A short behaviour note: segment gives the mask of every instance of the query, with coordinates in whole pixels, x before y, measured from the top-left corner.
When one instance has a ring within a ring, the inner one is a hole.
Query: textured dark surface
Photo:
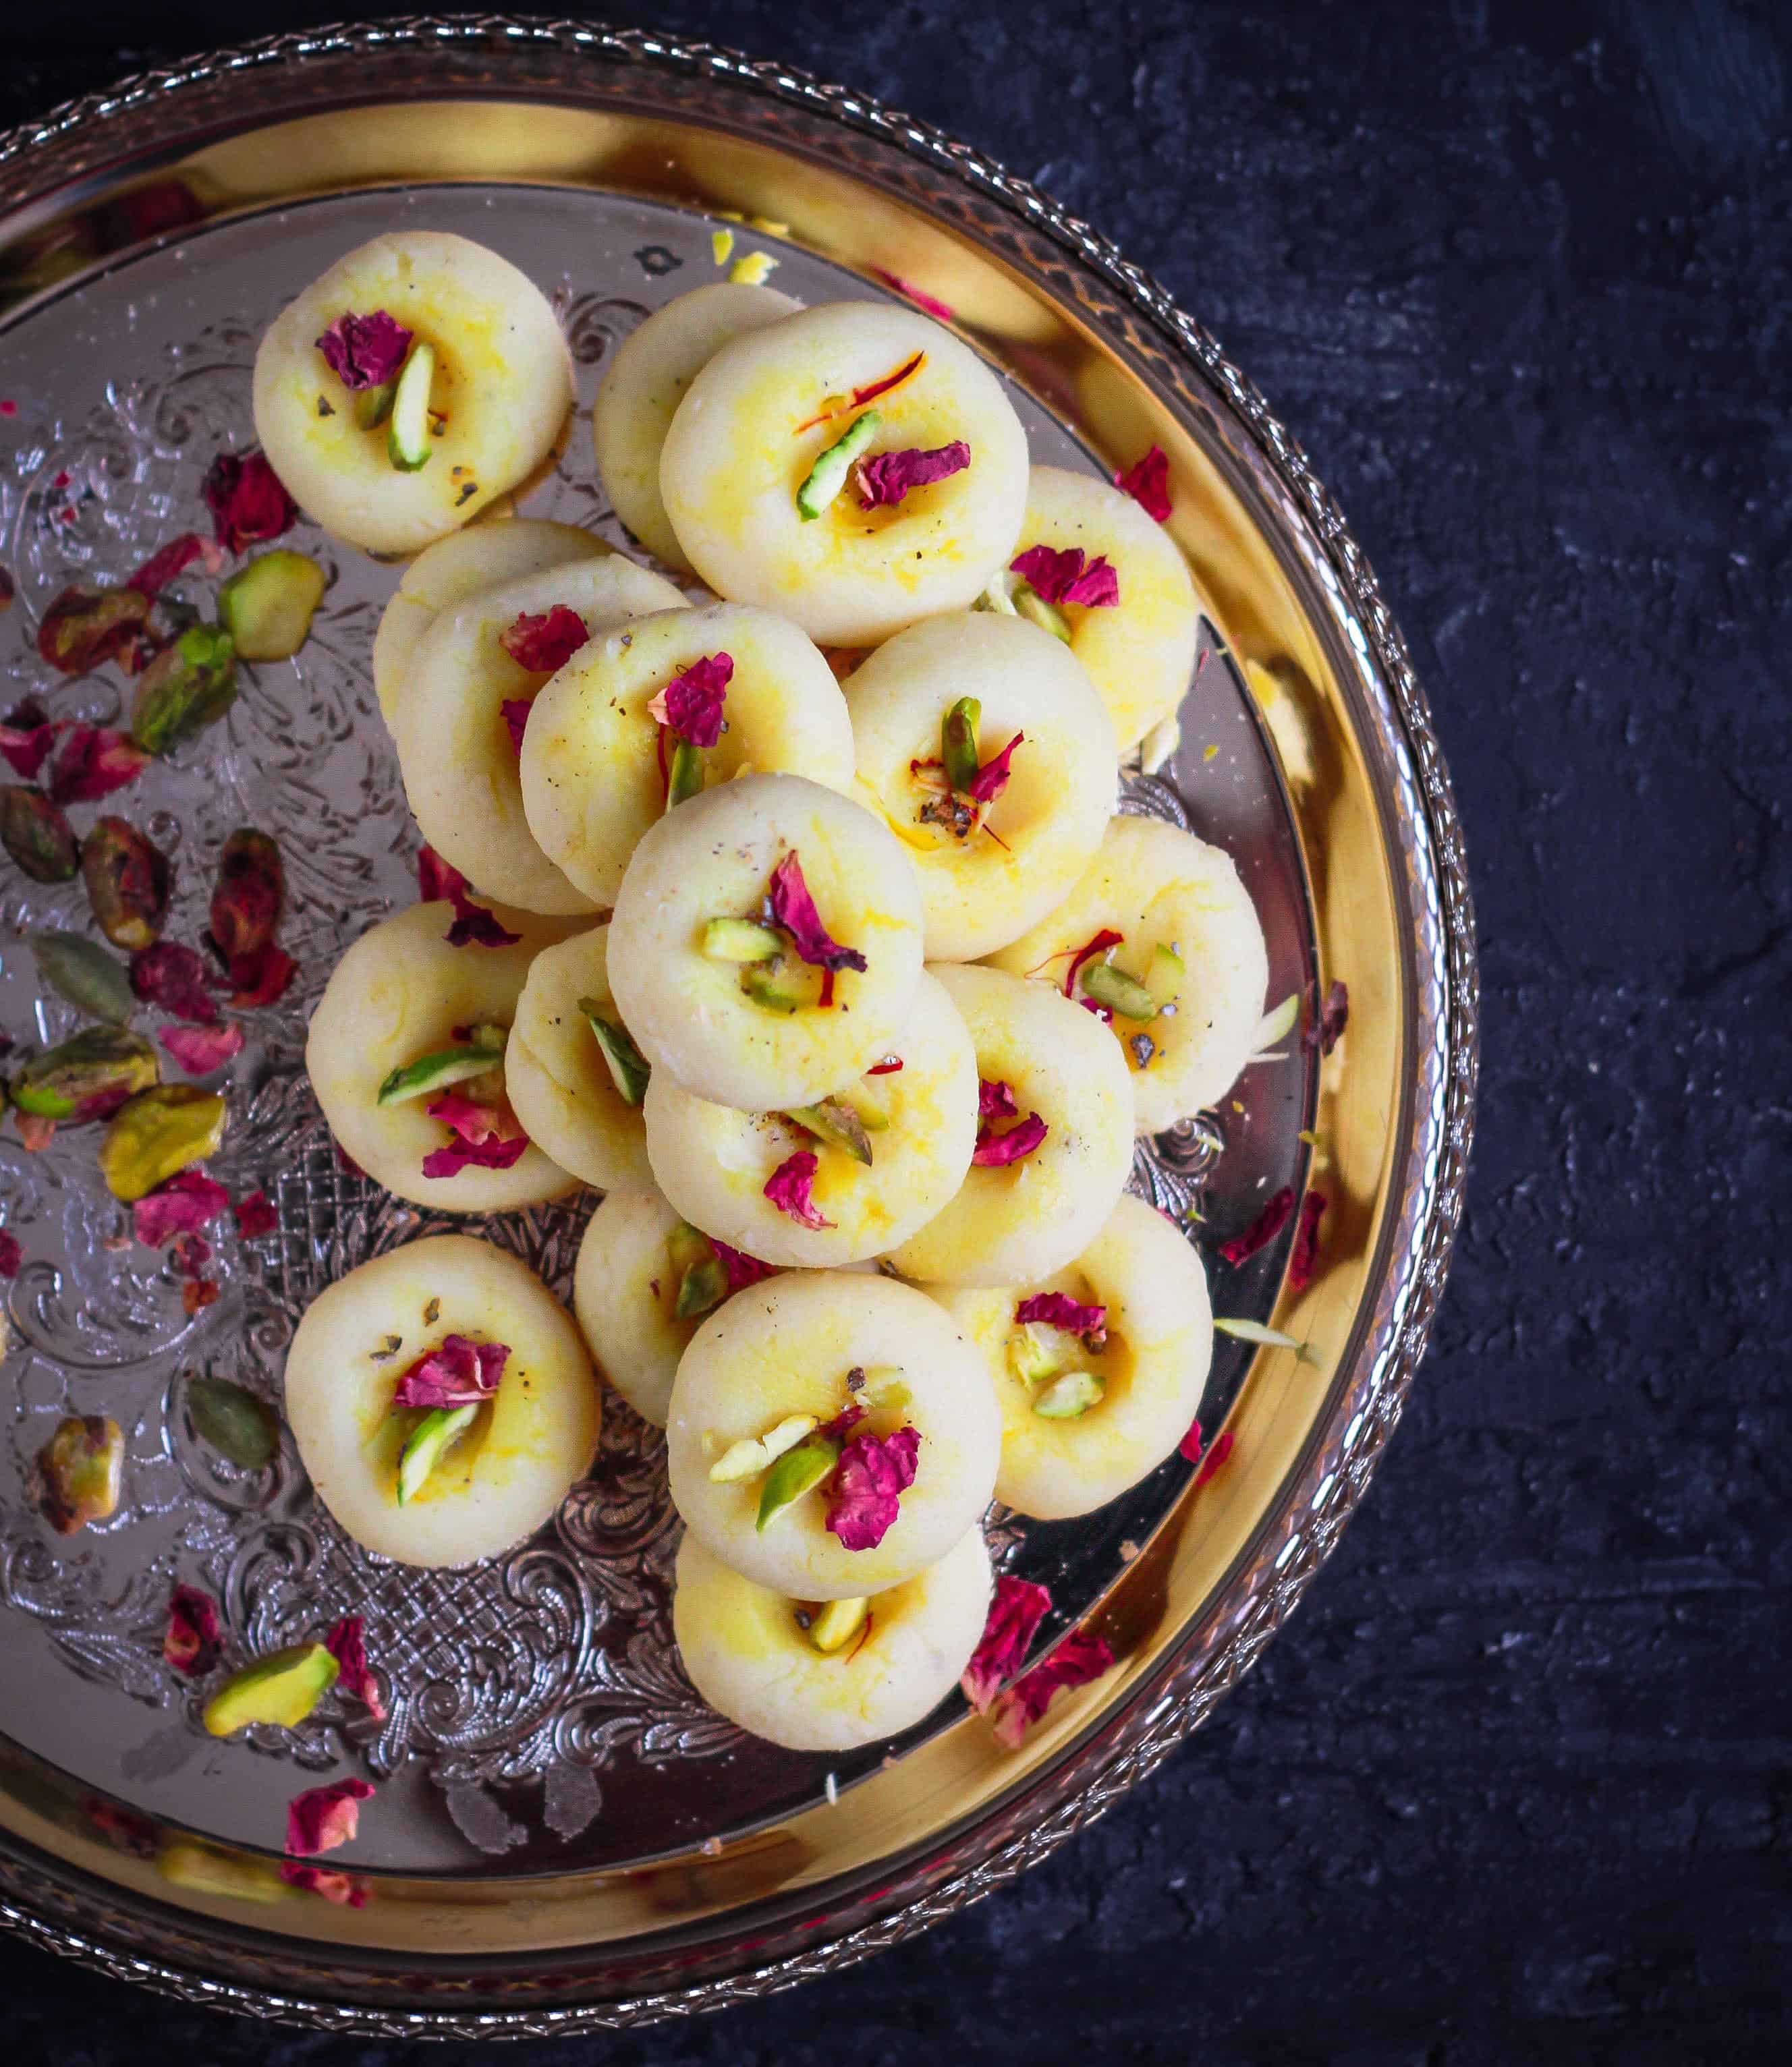
[[[871,10],[807,0],[659,5],[654,20],[846,79],[1002,156],[1111,234],[1214,329],[1302,439],[1378,566],[1430,686],[1476,864],[1485,991],[1484,1094],[1470,1211],[1435,1348],[1366,1511],[1257,1674],[1159,1777],[1011,1893],[839,1980],[741,2012],[632,2037],[522,2047],[519,2061],[885,2067],[925,2061],[1322,2062],[1354,2067],[1784,2061],[1792,2045],[1792,1752],[1782,1655],[1792,1636],[1792,1431],[1783,1321],[1792,1298],[1792,1090],[1786,470],[1792,293],[1792,32],[1778,7],[1637,0],[1275,6],[916,0]],[[10,2060],[374,2067],[413,2049],[313,2039],[161,2004],[0,1939],[0,2044]],[[0,83],[1,124],[156,58],[347,10],[179,5],[67,10],[14,0]]]

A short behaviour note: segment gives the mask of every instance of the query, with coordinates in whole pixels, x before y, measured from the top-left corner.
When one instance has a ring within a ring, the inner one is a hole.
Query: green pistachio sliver
[[[828,1147],[835,1147],[867,1168],[872,1165],[873,1156],[868,1130],[858,1112],[839,1098],[827,1098],[812,1105],[786,1110],[784,1116]]]
[[[760,1438],[745,1438],[733,1444],[712,1465],[708,1476],[715,1483],[738,1482],[758,1476],[811,1434],[819,1424],[815,1415],[798,1415],[786,1417]]]
[[[680,738],[673,749],[669,764],[668,793],[665,808],[668,811],[701,794],[705,786],[702,752],[693,741]]]
[[[709,920],[704,929],[701,949],[706,958],[738,964],[751,964],[772,960],[782,955],[784,944],[782,935],[775,929],[751,920],[724,917]]]
[[[50,987],[87,1016],[120,1027],[128,1025],[138,1007],[126,969],[115,957],[83,935],[67,931],[46,930],[29,935],[29,941],[39,975]]]
[[[579,1009],[593,1032],[618,1094],[632,1107],[639,1107],[644,1101],[651,1074],[650,1066],[621,1021],[609,1015],[595,999],[586,997],[578,1000]]]
[[[864,1596],[832,1600],[823,1604],[815,1614],[807,1633],[814,1648],[827,1655],[839,1652],[854,1638],[868,1618],[871,1602]]]
[[[353,404],[353,419],[357,428],[364,430],[376,429],[390,418],[398,386],[398,376],[373,387],[356,392]]]
[[[469,1426],[479,1411],[478,1402],[456,1407],[435,1409],[426,1414],[406,1439],[400,1455],[396,1488],[400,1505],[414,1500],[450,1446]]]
[[[1216,1330],[1238,1339],[1259,1345],[1286,1348],[1298,1351],[1303,1346],[1289,1334],[1249,1319],[1230,1317],[1214,1317],[1213,1326]]]
[[[977,782],[979,768],[980,701],[973,696],[958,698],[946,712],[941,725],[941,757],[946,778],[953,791],[968,792]]]
[[[757,1530],[762,1532],[773,1520],[828,1477],[839,1459],[839,1444],[831,1438],[811,1438],[798,1444],[775,1460],[765,1474],[756,1521]]]
[[[1289,994],[1262,1018],[1251,1040],[1252,1052],[1265,1051],[1273,1048],[1293,1029],[1298,1015],[1300,999],[1298,992]]]
[[[1068,620],[1057,607],[1038,593],[1029,583],[1021,579],[1013,591],[1013,604],[1016,613],[1065,643],[1070,643],[1071,628]]]
[[[1009,1335],[1006,1355],[1010,1371],[1025,1384],[1032,1385],[1056,1376],[1064,1370],[1069,1350],[1068,1338],[1061,1332],[1036,1323],[1026,1323],[1018,1327]]]
[[[727,1273],[719,1257],[713,1252],[685,1271],[679,1278],[674,1303],[674,1317],[681,1319],[697,1318],[713,1310],[727,1294]]]
[[[805,999],[780,987],[779,980],[784,970],[782,956],[776,963],[750,963],[743,969],[742,985],[749,999],[766,1009],[791,1015],[801,1009]]]
[[[843,488],[852,465],[868,449],[882,420],[880,412],[872,408],[859,416],[841,437],[821,452],[797,492],[796,500],[800,518],[806,521],[819,518]]]
[[[1145,985],[1109,963],[1098,962],[1085,966],[1080,975],[1081,989],[1087,997],[1123,1017],[1136,1021],[1148,1021],[1157,1016],[1158,1003]]]
[[[973,606],[973,609],[1011,615],[1018,615],[1013,595],[1015,578],[1006,571],[1001,571],[993,577]]]
[[[421,469],[432,457],[429,405],[437,358],[432,345],[421,342],[414,345],[398,376],[388,425],[388,456],[394,468],[408,473]]]
[[[1047,1419],[1072,1419],[1079,1417],[1100,1402],[1106,1391],[1103,1381],[1093,1373],[1074,1370],[1056,1379],[1031,1401],[1033,1412]]]
[[[502,1065],[503,1047],[457,1046],[425,1054],[411,1063],[395,1068],[382,1082],[376,1096],[376,1103],[382,1107],[407,1102],[467,1080]]]

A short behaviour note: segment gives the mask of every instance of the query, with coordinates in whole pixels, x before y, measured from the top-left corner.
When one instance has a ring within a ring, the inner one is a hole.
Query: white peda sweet
[[[1156,724],[1176,710],[1191,681],[1198,636],[1198,602],[1188,566],[1174,540],[1130,495],[1103,481],[1059,468],[1035,465],[1032,469],[1026,511],[1014,557],[1035,546],[1083,550],[1087,563],[1104,558],[1118,576],[1119,602],[1109,606],[1063,605],[1071,651],[1086,668],[1107,705],[1121,753],[1136,745]]]
[[[595,637],[561,668],[538,697],[528,721],[520,769],[524,808],[534,839],[572,883],[599,905],[613,905],[630,857],[643,836],[665,812],[676,733],[664,730],[648,708],[685,670],[725,656],[729,665],[720,737],[701,751],[701,782],[711,788],[752,770],[794,774],[847,794],[851,792],[855,743],[844,700],[828,664],[802,631],[786,619],[746,605],[723,604],[638,617]]]
[[[876,1594],[911,1578],[945,1556],[978,1521],[994,1485],[1000,1444],[1000,1415],[981,1362],[934,1301],[881,1276],[828,1271],[781,1274],[737,1293],[703,1324],[684,1354],[673,1389],[668,1425],[668,1474],[673,1501],[693,1535],[742,1575],[793,1599],[823,1601]],[[819,1482],[758,1526],[766,1476],[715,1479],[711,1472],[738,1443],[758,1440],[798,1415],[827,1424],[862,1395],[872,1411],[852,1433],[892,1436],[906,1425],[919,1433],[914,1478],[899,1496],[897,1516],[876,1546],[850,1550],[827,1526],[831,1507],[827,1481]],[[865,1379],[856,1392],[847,1382],[855,1371]]]
[[[593,1215],[581,1242],[575,1271],[574,1304],[579,1326],[603,1375],[639,1415],[657,1427],[664,1427],[673,1380],[680,1358],[705,1317],[701,1313],[681,1320],[675,1312],[681,1265],[670,1245],[683,1224],[681,1216],[658,1193],[645,1188],[611,1192]]]
[[[339,960],[310,1021],[305,1062],[315,1094],[339,1146],[375,1181],[414,1203],[463,1212],[497,1212],[559,1196],[576,1180],[534,1144],[508,1169],[469,1167],[440,1179],[423,1175],[424,1158],[453,1141],[450,1128],[429,1113],[429,1096],[380,1106],[377,1094],[390,1072],[457,1045],[457,1029],[510,1025],[532,959],[567,937],[567,924],[502,909],[496,916],[521,939],[509,947],[451,946],[445,937],[455,914],[445,901],[409,907],[368,929]]]
[[[978,1086],[975,1054],[963,1021],[941,985],[924,973],[907,1024],[880,1063],[897,1062],[836,1094],[831,1108],[803,1121],[774,1112],[747,1112],[700,1099],[656,1072],[646,1094],[647,1149],[657,1184],[687,1220],[736,1249],[776,1265],[823,1269],[875,1257],[907,1237],[945,1207],[964,1181],[977,1132]],[[793,1218],[766,1196],[766,1184],[790,1155],[807,1151],[816,1158],[811,1192],[814,1211],[831,1224],[811,1228]]]
[[[1213,1330],[1205,1272],[1198,1253],[1164,1216],[1136,1196],[1124,1194],[1100,1232],[1072,1265],[1042,1279],[1004,1289],[934,1289],[933,1294],[984,1359],[1002,1408],[1004,1431],[996,1496],[1022,1514],[1054,1520],[1086,1513],[1125,1492],[1174,1452],[1199,1411],[1211,1359]],[[1018,1324],[1017,1310],[1030,1297],[1053,1292],[1106,1310],[1106,1342],[1093,1352],[1075,1334],[1045,1323]],[[1078,1374],[1088,1374],[1100,1395],[1072,1412],[1094,1387],[1079,1385]]]
[[[668,428],[693,377],[723,344],[798,311],[801,303],[772,288],[724,281],[701,286],[678,296],[647,317],[617,347],[598,389],[591,412],[595,454],[602,484],[616,514],[645,548],[663,563],[684,571],[690,567],[665,511],[660,489],[660,458]]]
[[[514,1255],[467,1235],[422,1239],[375,1257],[323,1291],[307,1309],[293,1336],[285,1371],[285,1412],[314,1489],[338,1524],[369,1550],[416,1566],[456,1566],[498,1554],[534,1533],[589,1468],[599,1443],[601,1395],[577,1327],[534,1273]],[[400,1452],[424,1410],[392,1407],[400,1377],[452,1335],[509,1349],[498,1387],[416,1491],[400,1504],[396,1484]]]
[[[989,1130],[998,1136],[1035,1115],[1046,1123],[1044,1137],[1028,1155],[1006,1165],[973,1165],[959,1193],[935,1218],[888,1253],[886,1260],[905,1277],[937,1284],[1002,1285],[1042,1277],[1067,1264],[1088,1244],[1112,1209],[1130,1172],[1132,1156],[1132,1104],[1125,1065],[1111,1038],[1095,1018],[1046,987],[978,965],[937,964],[932,969],[970,1030],[981,1079],[1010,1087],[1015,1116],[991,1119]]]
[[[848,302],[807,310],[725,345],[695,376],[665,435],[660,485],[672,525],[689,562],[717,593],[786,614],[821,644],[869,645],[924,617],[968,606],[1013,554],[1026,499],[1026,435],[997,376],[950,331],[912,309]],[[855,480],[847,480],[812,518],[803,515],[798,497],[818,459],[872,409],[878,416],[862,458],[904,449],[937,451],[961,441],[970,447],[968,466],[890,503],[868,509]],[[918,358],[921,363],[885,392],[867,395]]]
[[[674,1632],[686,1670],[701,1695],[720,1712],[752,1734],[796,1751],[841,1751],[892,1736],[920,1721],[953,1690],[981,1637],[994,1586],[988,1553],[980,1532],[973,1529],[939,1561],[914,1578],[870,1597],[863,1619],[837,1650],[825,1653],[815,1643],[815,1604],[795,1602],[735,1573],[688,1532],[679,1548],[673,1608]]]
[[[531,702],[551,676],[522,666],[502,647],[502,638],[520,616],[543,616],[560,605],[576,613],[593,636],[643,615],[681,608],[684,599],[667,579],[619,554],[556,566],[472,597],[441,612],[414,652],[392,725],[406,795],[426,840],[482,894],[526,909],[551,913],[587,913],[599,908],[544,855],[530,833],[524,808],[517,747],[503,707],[507,701]]]
[[[484,593],[551,568],[608,556],[615,550],[606,540],[575,526],[546,520],[488,518],[435,542],[409,563],[383,613],[372,644],[374,688],[383,717],[392,725],[415,650],[441,613]]]
[[[599,926],[540,952],[533,960],[517,1005],[505,1055],[505,1086],[514,1110],[531,1140],[582,1181],[603,1188],[642,1187],[651,1181],[641,1106],[624,1097],[580,1001],[591,1002],[609,1025],[620,1022],[607,977],[607,926]]]
[[[1106,707],[1085,670],[1059,640],[1023,619],[973,611],[940,616],[900,632],[875,651],[851,673],[847,697],[862,796],[906,844],[920,878],[926,915],[926,952],[931,960],[970,960],[990,953],[1031,926],[1063,897],[1095,854],[1116,799],[1119,754]],[[980,705],[977,759],[987,766],[1018,737],[1006,784],[986,806],[950,787],[941,759],[942,723],[962,697]]]
[[[1102,981],[1091,973],[1099,959],[1144,985],[1156,1010],[1148,1017],[1115,1013],[1111,1034],[1132,1075],[1138,1132],[1155,1133],[1221,1099],[1248,1060],[1265,1006],[1269,964],[1262,926],[1232,859],[1223,851],[1159,819],[1121,815],[1112,819],[1097,856],[1062,904],[1032,930],[991,958],[996,967],[1062,987],[1077,952],[1105,930],[1123,937],[1079,970],[1077,989]]]
[[[783,1110],[815,1102],[852,1083],[890,1050],[907,1020],[921,975],[922,899],[904,848],[875,817],[839,794],[793,774],[755,774],[707,791],[656,822],[636,850],[617,896],[608,942],[608,977],[623,1017],[651,1063],[699,1097],[751,1111]],[[738,962],[705,951],[712,920],[758,921],[774,887],[774,869],[788,882],[791,855],[831,941],[866,963],[829,973],[799,958],[787,932],[778,960]],[[833,976],[831,1003],[822,1004],[827,973]]]
[[[450,233],[412,230],[383,234],[347,254],[287,306],[264,335],[256,355],[252,389],[256,435],[276,473],[305,512],[331,533],[372,554],[410,554],[470,522],[486,504],[525,480],[549,455],[574,403],[571,357],[547,297],[512,263],[477,243]],[[426,460],[411,471],[395,464],[388,445],[389,422],[362,428],[351,393],[328,363],[316,340],[343,315],[370,316],[384,311],[435,353]]]

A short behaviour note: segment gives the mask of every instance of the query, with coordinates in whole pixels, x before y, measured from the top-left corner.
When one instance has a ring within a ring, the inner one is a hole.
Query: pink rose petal
[[[234,1211],[239,1237],[245,1241],[258,1239],[274,1232],[278,1225],[278,1214],[262,1189],[256,1189],[236,1203]]]
[[[195,1236],[229,1209],[230,1200],[226,1188],[196,1168],[178,1172],[132,1204],[133,1230],[137,1241],[148,1248],[160,1249],[181,1236]]]
[[[429,1179],[446,1179],[469,1167],[506,1170],[514,1165],[530,1144],[526,1136],[519,1135],[510,1141],[490,1140],[475,1145],[461,1140],[431,1152],[424,1158],[421,1173]]]
[[[1076,980],[1084,963],[1111,947],[1124,944],[1124,935],[1111,929],[1102,929],[1074,953],[1063,981],[1063,995],[1068,999],[1075,997]]]
[[[521,613],[499,636],[499,645],[519,665],[532,672],[547,673],[556,672],[588,640],[591,635],[583,619],[568,606],[555,604],[542,614]]]
[[[712,1236],[708,1238],[725,1272],[729,1295],[778,1273],[779,1268],[730,1247]]]
[[[1198,1486],[1206,1484],[1225,1464],[1233,1452],[1235,1438],[1231,1430],[1225,1430],[1218,1437],[1197,1472],[1193,1483]]]
[[[33,782],[51,750],[61,726],[51,721],[43,707],[34,699],[27,699],[11,711],[0,725],[0,753],[23,781]]]
[[[1074,1630],[1060,1640],[1046,1658],[997,1697],[989,1711],[997,1740],[1007,1749],[1018,1748],[1030,1727],[1043,1716],[1058,1691],[1092,1682],[1110,1669],[1114,1661],[1111,1647],[1104,1639]]]
[[[949,323],[955,320],[954,312],[950,306],[894,273],[880,267],[873,267],[873,273],[888,286],[937,320]]]
[[[805,881],[797,852],[794,850],[785,855],[771,871],[767,896],[771,922],[788,935],[798,956],[807,963],[833,972],[847,968],[863,973],[869,966],[863,953],[835,942],[825,928]]]
[[[496,1391],[511,1350],[502,1343],[477,1343],[457,1333],[446,1337],[440,1346],[412,1364],[399,1378],[392,1399],[392,1406],[435,1409],[479,1403],[491,1398]]]
[[[1103,556],[1088,562],[1083,548],[1054,549],[1042,544],[1020,554],[1010,563],[1011,571],[1021,575],[1039,595],[1048,602],[1093,607],[1114,607],[1119,600],[1117,573]]]
[[[338,1687],[351,1698],[360,1701],[375,1721],[384,1720],[388,1713],[365,1652],[364,1620],[360,1616],[351,1614],[340,1618],[331,1628],[325,1640],[326,1647],[339,1663]]]
[[[1204,1433],[1201,1423],[1197,1416],[1192,1423],[1178,1445],[1179,1453],[1191,1464],[1199,1464],[1204,1452]]]
[[[189,531],[178,535],[149,557],[131,577],[126,586],[152,600],[193,561],[205,558],[209,550],[216,551],[200,534]]]
[[[1291,1289],[1302,1290],[1311,1282],[1318,1257],[1319,1224],[1330,1203],[1326,1194],[1310,1189],[1302,1200],[1299,1219],[1290,1253],[1288,1276]]]
[[[376,1790],[371,1783],[356,1776],[327,1785],[306,1790],[294,1798],[289,1805],[286,1849],[289,1854],[301,1858],[314,1856],[335,1849],[355,1838],[357,1833],[360,1802],[371,1797]]]
[[[973,802],[981,805],[993,802],[1010,781],[1011,759],[1016,749],[1026,741],[1024,733],[1016,733],[995,757],[981,765],[967,794]]]
[[[414,333],[382,308],[364,315],[345,312],[314,341],[329,366],[346,388],[356,392],[384,385],[397,376],[412,344]]]
[[[11,1279],[17,1277],[22,1264],[22,1249],[18,1239],[10,1230],[0,1229],[0,1277]]]
[[[718,742],[723,727],[726,692],[735,670],[732,656],[725,652],[701,658],[677,674],[648,702],[648,713],[657,723],[699,749],[711,749]]]
[[[1165,522],[1172,513],[1172,504],[1168,486],[1168,461],[1162,449],[1154,443],[1132,467],[1114,476],[1115,485],[1133,497],[1156,522]]]
[[[1302,1034],[1302,1047],[1310,1051],[1316,1050],[1322,1056],[1329,1056],[1347,1027],[1348,1015],[1348,992],[1345,983],[1335,981],[1329,987],[1323,1006],[1315,1014],[1309,1000],[1310,1021]]]
[[[258,450],[242,455],[221,453],[213,461],[202,484],[202,495],[213,517],[217,543],[232,552],[240,552],[246,545],[267,541],[282,534],[297,519],[299,510],[264,455]]]
[[[1080,1302],[1062,1293],[1046,1293],[1030,1297],[1017,1304],[1015,1319],[1018,1326],[1041,1322],[1076,1335],[1100,1337],[1105,1334],[1107,1310],[1104,1305]]]
[[[49,787],[52,800],[59,805],[98,800],[128,785],[140,774],[150,758],[125,733],[105,727],[76,724],[71,728],[55,762]]]
[[[221,1068],[242,1049],[246,1039],[242,1027],[233,1023],[213,1025],[181,1025],[158,1027],[157,1038],[183,1070],[193,1076],[205,1076]]]
[[[419,893],[423,902],[448,901],[453,905],[456,916],[445,937],[452,945],[461,947],[473,944],[496,948],[515,944],[522,936],[505,928],[490,910],[474,903],[469,895],[465,877],[427,845],[420,851],[418,863]]]
[[[1007,1167],[1024,1159],[1039,1147],[1049,1132],[1047,1125],[1036,1111],[1030,1111],[1017,1125],[1001,1135],[986,1128],[979,1131],[971,1159],[977,1167]]]
[[[509,1141],[523,1131],[511,1115],[500,1108],[480,1103],[457,1088],[451,1088],[438,1094],[427,1107],[428,1114],[449,1127],[461,1140],[474,1146],[492,1140]]]
[[[140,1001],[187,1021],[205,1026],[217,1025],[220,1015],[211,993],[206,966],[196,951],[181,944],[163,941],[132,954],[129,977],[133,994]]]
[[[315,1894],[332,1903],[358,1909],[365,1906],[368,1896],[365,1882],[345,1872],[288,1860],[279,1866],[280,1878],[291,1886]]]
[[[501,705],[502,714],[510,734],[513,751],[519,756],[522,749],[526,725],[532,707],[532,700],[525,698],[503,700]]]
[[[979,1078],[979,1121],[1018,1116],[1018,1107],[1011,1087],[1006,1080],[985,1080]]]
[[[845,1549],[855,1551],[876,1548],[899,1517],[900,1494],[915,1479],[920,1436],[913,1427],[903,1427],[884,1439],[868,1433],[851,1437],[843,1450],[830,1485],[824,1527],[837,1537]]]
[[[1218,1245],[1220,1255],[1229,1263],[1239,1265],[1261,1251],[1279,1233],[1294,1212],[1294,1194],[1292,1187],[1283,1187],[1272,1196],[1248,1227],[1240,1234]]]
[[[221,1654],[223,1639],[217,1608],[211,1597],[197,1588],[178,1584],[171,1594],[162,1647],[163,1658],[172,1667],[189,1677],[201,1677],[210,1670]]]
[[[836,1224],[824,1217],[813,1202],[811,1191],[819,1164],[815,1151],[803,1150],[794,1152],[777,1167],[763,1187],[763,1195],[786,1215],[802,1225],[814,1229],[828,1228]]]
[[[863,509],[900,505],[911,489],[939,481],[969,467],[972,451],[968,441],[957,441],[932,449],[905,449],[883,453],[859,462],[855,470],[854,482]]]
[[[998,1576],[983,1635],[960,1679],[966,1699],[979,1714],[987,1712],[1003,1684],[1015,1675],[1050,1604],[1050,1594],[1045,1586],[1007,1575]]]

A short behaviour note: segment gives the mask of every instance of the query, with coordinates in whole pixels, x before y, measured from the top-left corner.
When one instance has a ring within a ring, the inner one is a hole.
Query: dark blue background
[[[1792,367],[1792,36],[1781,6],[1647,0],[1072,6],[1062,0],[660,0],[655,24],[781,57],[924,116],[1006,160],[1107,232],[1213,328],[1305,442],[1380,571],[1426,678],[1465,815],[1481,922],[1486,1063],[1470,1209],[1434,1350],[1364,1513],[1257,1673],[1162,1774],[1011,1892],[827,1984],[641,2036],[525,2047],[518,2061],[876,2067],[924,2062],[1334,2063],[1334,2067],[1784,2062],[1792,2039],[1792,1756],[1787,1708],[1792,1053],[1789,1052],[1788,390]],[[412,2049],[319,2040],[161,2004],[0,1939],[0,2040],[8,2059],[54,2063],[388,2063]],[[156,59],[341,10],[12,3],[0,76],[0,124]]]

